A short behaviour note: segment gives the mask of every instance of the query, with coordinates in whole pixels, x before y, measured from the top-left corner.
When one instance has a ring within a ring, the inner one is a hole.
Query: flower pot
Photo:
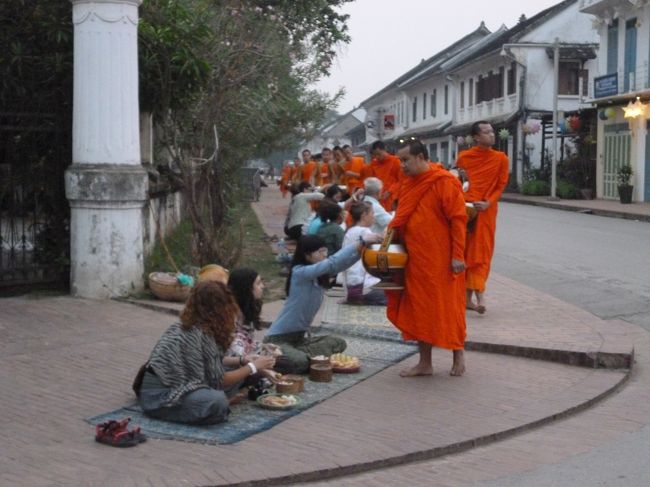
[[[629,185],[619,185],[618,188],[619,196],[621,204],[631,204],[632,200],[633,186]]]

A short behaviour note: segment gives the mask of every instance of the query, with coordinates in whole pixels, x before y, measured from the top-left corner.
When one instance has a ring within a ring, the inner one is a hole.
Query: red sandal
[[[127,426],[132,418],[126,418],[118,421],[112,420],[96,425],[96,432],[95,439],[97,442],[116,447],[128,447],[135,446],[142,442],[146,441],[146,436],[141,433],[140,427],[136,427],[129,431]]]

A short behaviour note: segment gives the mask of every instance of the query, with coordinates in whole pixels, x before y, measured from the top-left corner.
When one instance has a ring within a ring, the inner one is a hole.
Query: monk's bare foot
[[[409,369],[405,369],[398,374],[402,377],[411,377],[422,376],[433,375],[433,368],[430,366],[424,366],[419,364]]]
[[[466,305],[466,309],[470,310],[475,311],[480,314],[484,314],[486,310],[485,306],[479,304],[469,303]]]
[[[462,376],[465,372],[466,368],[465,366],[464,351],[462,350],[453,350],[453,362],[452,367],[450,371],[450,376]]]

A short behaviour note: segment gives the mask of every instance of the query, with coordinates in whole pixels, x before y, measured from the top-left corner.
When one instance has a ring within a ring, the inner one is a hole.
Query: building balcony
[[[580,0],[579,7],[580,12],[599,16],[607,11],[613,11],[614,9],[627,8],[633,7],[635,3],[640,3],[640,0]]]
[[[479,120],[490,119],[515,112],[518,108],[518,98],[517,94],[512,94],[504,97],[478,103],[474,105],[458,110],[457,119],[456,123],[461,124],[472,123]]]
[[[634,71],[626,72],[622,70],[617,72],[604,74],[600,76],[595,77],[593,87],[590,94],[595,99],[601,99],[619,95],[636,95],[640,92],[650,90],[650,74],[648,65],[644,64],[636,67]]]

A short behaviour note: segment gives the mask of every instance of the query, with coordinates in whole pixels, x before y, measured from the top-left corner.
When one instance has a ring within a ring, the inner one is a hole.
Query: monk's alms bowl
[[[466,208],[466,213],[468,218],[468,222],[471,221],[477,217],[478,211],[472,202],[468,202],[465,204]]]
[[[394,243],[384,247],[380,244],[373,244],[366,247],[363,252],[362,261],[364,267],[368,273],[380,279],[382,281],[374,287],[387,290],[392,289],[398,290],[403,289],[404,277],[404,270],[408,259],[408,255],[403,245]]]

